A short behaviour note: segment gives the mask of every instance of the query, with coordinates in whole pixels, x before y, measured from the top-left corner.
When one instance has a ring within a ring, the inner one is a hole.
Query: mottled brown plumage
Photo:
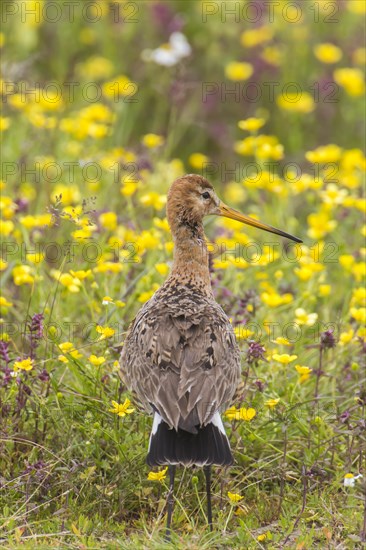
[[[196,433],[198,425],[206,425],[217,411],[228,405],[240,381],[240,355],[231,324],[223,309],[215,302],[212,291],[208,263],[208,254],[202,222],[203,215],[219,213],[220,203],[210,183],[201,176],[189,175],[175,181],[168,194],[167,214],[174,241],[174,260],[171,274],[162,286],[142,308],[129,328],[121,358],[122,376],[129,388],[135,392],[145,409],[150,412],[157,411],[170,428],[181,428],[189,432]],[[211,194],[209,199],[201,198],[205,192]]]

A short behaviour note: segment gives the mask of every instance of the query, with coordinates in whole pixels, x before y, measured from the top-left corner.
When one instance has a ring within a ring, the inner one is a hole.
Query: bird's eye
[[[209,199],[210,197],[210,193],[208,192],[204,192],[203,194],[202,192],[202,197],[205,199]]]

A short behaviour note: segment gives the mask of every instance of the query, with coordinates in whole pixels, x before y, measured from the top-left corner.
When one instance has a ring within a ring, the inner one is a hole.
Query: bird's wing
[[[153,300],[140,310],[127,335],[121,358],[122,375],[127,385],[135,392],[146,409],[155,409],[170,426],[195,431],[195,426],[206,424],[217,410],[228,404],[240,382],[240,356],[234,333],[226,314],[217,303],[203,298],[192,301],[192,295],[183,296],[178,299],[166,302]]]

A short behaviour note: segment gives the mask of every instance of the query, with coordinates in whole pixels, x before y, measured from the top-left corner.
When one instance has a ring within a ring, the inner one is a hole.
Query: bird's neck
[[[169,279],[177,280],[181,284],[198,289],[203,293],[212,296],[212,292],[209,268],[209,256],[204,232],[202,224],[182,224],[175,227],[173,231],[174,249],[174,257],[172,269]]]

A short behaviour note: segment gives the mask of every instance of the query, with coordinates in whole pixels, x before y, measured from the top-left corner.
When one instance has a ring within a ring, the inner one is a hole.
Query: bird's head
[[[299,243],[303,241],[283,231],[251,218],[228,206],[219,199],[213,187],[208,180],[199,175],[193,174],[189,174],[175,180],[169,190],[167,200],[167,216],[169,224],[173,232],[181,225],[186,225],[191,227],[195,227],[201,225],[203,218],[208,215],[215,215],[222,216],[236,220],[243,223],[287,238]]]

